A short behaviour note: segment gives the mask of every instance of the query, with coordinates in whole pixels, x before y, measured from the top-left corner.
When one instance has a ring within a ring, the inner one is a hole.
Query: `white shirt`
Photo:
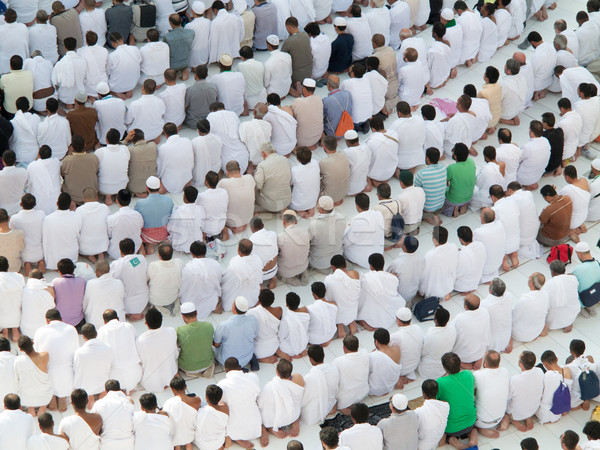
[[[346,32],[354,37],[354,44],[352,52],[352,57],[353,61],[366,58],[372,55],[373,51],[371,40],[372,35],[370,26],[367,17],[363,16],[358,18],[350,17],[346,18],[347,25]]]
[[[66,154],[69,146],[71,143],[71,131],[69,121],[64,117],[57,113],[46,117],[40,124],[37,131],[38,137],[38,143],[40,146],[47,145],[52,149],[52,157],[62,160]]]
[[[313,59],[313,65],[312,78],[317,79],[322,78],[328,68],[330,56],[331,56],[331,40],[326,34],[321,34],[315,37],[310,37],[310,42]]]
[[[149,300],[152,304],[158,306],[170,305],[177,300],[181,283],[181,271],[183,267],[182,259],[174,258],[168,261],[159,260],[151,262],[148,266],[147,275],[150,292]]]
[[[5,23],[0,26],[0,34],[2,38],[0,41],[0,74],[4,74],[10,72],[10,58],[14,55],[20,55],[24,61],[29,54],[29,48],[28,43],[29,35],[26,26],[22,23],[13,22],[9,24]]]
[[[101,82],[108,82],[108,77],[106,71],[108,56],[108,50],[101,45],[97,44],[92,46],[85,46],[78,49],[76,53],[86,61],[88,70],[86,76],[85,85],[86,93],[90,96],[97,98],[98,96],[96,89],[97,84]]]
[[[186,28],[193,30],[195,34],[194,40],[192,44],[190,63],[190,67],[195,67],[199,65],[208,63],[209,53],[209,41],[211,20],[203,17],[197,17],[187,24]]]
[[[168,44],[164,42],[149,42],[140,48],[141,60],[141,64],[140,69],[142,73],[141,78],[142,82],[147,79],[152,79],[159,85],[164,83],[164,71],[169,68],[170,54],[170,49]]]
[[[77,208],[75,212],[81,217],[82,223],[82,228],[80,236],[80,246],[79,250],[81,255],[97,255],[108,250],[109,241],[106,220],[110,213],[109,208],[105,205],[95,201],[93,202],[87,202]]]
[[[106,218],[108,236],[110,240],[108,250],[109,257],[117,260],[120,256],[119,244],[121,240],[128,238],[133,239],[135,246],[135,250],[138,251],[141,244],[141,230],[143,226],[143,218],[141,214],[128,206],[123,206],[117,211]]]
[[[124,101],[117,97],[113,97],[109,95],[101,99],[96,100],[93,104],[94,109],[96,109],[98,116],[98,121],[96,125],[96,134],[100,143],[106,146],[106,133],[112,128],[117,129],[122,136],[127,128],[125,124],[126,108]]]
[[[101,147],[94,152],[99,162],[98,182],[99,180],[99,191],[104,194],[108,194],[112,195],[117,193],[120,189],[124,189],[128,182],[128,172],[130,153],[127,147],[119,144],[113,145],[112,144],[105,147]]]
[[[57,32],[55,27],[49,23],[43,24],[36,24],[28,28],[29,38],[29,54],[36,50],[40,50],[44,58],[55,64],[58,59],[57,38]]]
[[[166,85],[164,90],[157,95],[165,104],[166,106],[164,117],[165,122],[172,122],[179,127],[183,122],[185,118],[185,101],[186,85],[182,83],[172,85]]]
[[[10,217],[9,224],[10,228],[23,230],[25,235],[25,247],[21,254],[22,262],[32,262],[36,263],[43,259],[42,237],[42,230],[45,213],[37,208],[30,210],[22,210]]]
[[[11,216],[20,210],[20,202],[25,190],[27,175],[26,169],[14,166],[5,166],[0,172],[0,192],[2,192],[2,196],[0,198],[0,208],[6,209],[7,213]]]
[[[276,93],[283,98],[288,94],[291,85],[292,65],[291,55],[285,52],[281,52],[280,50],[273,50],[270,54],[269,58],[265,63],[264,84],[268,93]]]
[[[100,8],[96,8],[91,11],[84,9],[79,13],[79,21],[81,25],[82,35],[85,38],[87,31],[92,31],[96,33],[98,38],[97,43],[100,47],[104,46],[106,42],[107,27],[104,10]]]
[[[477,394],[475,398],[475,402],[477,413],[477,421],[482,428],[490,428],[501,420],[504,416],[507,406],[509,390],[509,374],[506,368],[501,367],[497,368],[483,368],[473,372]]]
[[[203,206],[206,213],[206,219],[204,222],[204,231],[207,237],[217,235],[222,231],[226,221],[228,204],[228,196],[227,191],[221,188],[217,188],[213,189],[209,189],[199,194],[196,203],[199,205]]]
[[[24,61],[23,69],[32,72],[34,80],[34,84],[33,88],[35,92],[42,89],[48,88],[52,86],[52,80],[51,80],[53,68],[52,62],[48,59],[45,59],[39,55],[33,58],[29,58]],[[57,98],[56,92],[46,98],[38,99],[33,98],[33,110],[40,112],[45,111],[46,105],[45,106],[46,100],[50,97]]]
[[[383,450],[383,434],[379,428],[368,423],[361,423],[353,425],[352,427],[341,432],[339,436],[339,441],[340,445],[349,447],[352,450]]]
[[[244,96],[246,92],[246,82],[243,74],[238,72],[225,71],[210,77],[208,81],[214,83],[217,88],[217,100],[223,103],[226,110],[235,112],[238,116],[241,115],[244,109]]]
[[[356,78],[350,78],[343,81],[339,89],[350,92],[352,99],[352,119],[355,124],[361,123],[367,120],[372,116],[373,108],[371,85],[368,79],[364,77],[360,79]]]
[[[126,45],[119,45],[113,52],[109,54],[107,66],[107,73],[109,77],[109,84],[111,91],[121,93],[133,90],[136,86],[140,77],[140,70],[142,59],[141,53],[137,47]]]
[[[402,190],[398,197],[398,201],[401,206],[402,215],[406,224],[416,224],[422,221],[423,209],[426,199],[425,191],[421,187],[409,186]]]
[[[125,121],[128,125],[129,130],[137,128],[141,129],[144,133],[146,141],[154,140],[162,133],[165,122],[164,117],[166,110],[166,105],[159,97],[151,94],[147,95],[143,95],[129,105],[126,116]]]
[[[182,137],[178,135],[174,135],[167,138],[166,142],[158,146],[157,173],[158,176],[169,193],[177,194],[181,192],[186,184],[192,180],[192,170],[194,166],[194,154],[191,141],[187,138]]]
[[[96,339],[91,339],[84,342],[84,344],[75,351],[73,367],[74,369],[74,388],[80,388],[85,390],[90,395],[95,395],[104,392],[104,384],[109,377],[113,356],[113,352],[109,346]]]
[[[319,165],[316,160],[312,159],[306,165],[298,164],[291,168],[292,182],[292,199],[289,207],[294,210],[299,211],[304,211],[315,207],[320,191],[320,172]]]
[[[240,62],[237,67],[237,70],[243,74],[245,81],[245,98],[248,104],[248,108],[252,109],[259,102],[265,103],[267,92],[264,85],[265,71],[265,67],[263,63],[253,58]]]
[[[203,241],[203,237],[202,228],[205,217],[204,209],[200,205],[185,203],[176,207],[173,211],[169,220],[167,227],[174,250],[186,253],[190,253],[190,245],[197,240]]]

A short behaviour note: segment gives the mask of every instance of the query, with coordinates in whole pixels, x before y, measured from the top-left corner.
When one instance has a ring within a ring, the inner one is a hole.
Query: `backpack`
[[[551,412],[556,415],[561,415],[570,411],[571,407],[571,397],[570,392],[568,387],[564,381],[564,373],[559,385],[555,391],[553,395],[552,406],[550,409]]]
[[[594,371],[590,371],[588,367],[585,367],[578,379],[581,394],[580,397],[583,401],[590,400],[600,395],[600,382],[597,375]]]
[[[398,242],[403,235],[404,231],[405,222],[402,216],[399,212],[393,213],[391,209],[385,204],[382,203],[382,205],[392,213],[391,226],[390,225],[391,235],[387,239],[390,241],[395,243]],[[397,201],[396,202],[398,206],[398,211],[401,210]]]
[[[346,132],[354,129],[354,124],[352,118],[348,112],[344,110],[339,121],[335,131],[335,136],[339,138],[343,137]]]
[[[431,317],[440,306],[440,299],[436,297],[429,297],[425,298],[417,303],[414,308],[413,315],[421,322],[431,320],[433,320],[433,317]]]
[[[571,264],[571,258],[573,253],[573,249],[570,245],[565,243],[566,244],[560,244],[552,247],[550,253],[547,258],[547,262],[550,263],[555,260],[559,260],[567,264]]]

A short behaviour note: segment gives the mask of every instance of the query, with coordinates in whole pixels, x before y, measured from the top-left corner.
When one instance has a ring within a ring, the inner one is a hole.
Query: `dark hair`
[[[312,359],[317,363],[323,363],[324,359],[324,351],[322,346],[320,345],[310,345],[307,350],[308,356]]]
[[[385,261],[384,256],[380,253],[372,253],[368,258],[368,263],[372,266],[374,270],[378,271],[382,271],[384,269]]]
[[[339,436],[337,430],[334,428],[329,426],[321,429],[319,433],[319,438],[323,444],[330,448],[337,447],[339,443]]]
[[[432,34],[436,36],[440,39],[444,37],[446,33],[446,30],[445,25],[438,21],[433,24],[432,29]]]
[[[162,326],[163,317],[162,313],[155,307],[150,307],[147,311],[145,315],[145,320],[148,328],[152,330],[158,329]]]
[[[7,258],[4,256],[0,256],[0,272],[8,272],[9,267],[9,263]]]
[[[281,100],[279,95],[275,93],[272,93],[267,95],[267,103],[275,106],[279,106],[281,104]]]
[[[217,173],[213,171],[208,171],[205,176],[205,181],[208,187],[212,188],[216,188],[217,184],[218,184],[219,178]]]
[[[354,75],[354,77],[359,79],[363,77],[366,72],[366,67],[362,64],[358,63],[354,63],[351,67],[351,70]]]
[[[156,396],[152,393],[146,393],[141,396],[139,400],[141,408],[144,410],[151,410],[156,409],[158,405]]]
[[[440,154],[440,150],[434,147],[429,147],[426,151],[425,155],[426,155],[427,160],[428,158],[431,163],[432,164],[436,164],[439,162]]]
[[[284,359],[282,359],[277,363],[276,368],[278,374],[279,374],[281,378],[286,379],[290,379],[292,374],[293,368],[293,366],[291,362]]]
[[[311,292],[319,298],[324,298],[324,297],[326,293],[326,288],[324,283],[322,282],[313,282],[311,286]]]
[[[115,311],[111,309],[106,309],[102,315],[103,319],[103,320],[105,324],[111,321],[111,320],[118,319],[118,315],[117,315],[116,311]]]
[[[5,166],[14,166],[16,162],[16,154],[14,151],[7,149],[2,154],[2,159]]]
[[[29,100],[25,97],[18,97],[15,103],[16,109],[22,111],[22,112],[26,112],[30,109],[30,105]]]
[[[484,148],[483,153],[484,157],[492,161],[496,159],[497,155],[495,147],[489,145],[485,147]]]
[[[119,251],[125,255],[134,254],[135,252],[135,244],[133,240],[129,238],[125,238],[119,242]]]
[[[89,46],[93,46],[97,44],[98,38],[98,34],[93,31],[90,30],[86,32],[85,36],[86,44]]]
[[[286,295],[286,305],[289,309],[293,311],[297,310],[300,304],[300,297],[297,293],[293,292],[288,292]]]
[[[297,159],[300,164],[304,165],[308,164],[311,160],[312,156],[312,152],[311,151],[308,147],[304,146],[299,146],[295,148],[296,152],[296,155]]]
[[[572,430],[566,430],[563,434],[561,438],[561,443],[565,446],[567,450],[574,450],[578,447],[579,438],[578,434]]]
[[[75,409],[85,410],[87,406],[88,400],[88,396],[87,392],[83,389],[74,389],[71,394],[71,403]]]
[[[498,69],[493,66],[487,66],[485,72],[485,76],[488,80],[490,84],[493,84],[497,82],[499,78],[500,74],[498,70]]]
[[[388,345],[390,342],[390,334],[388,330],[384,328],[380,328],[376,329],[373,336],[375,341],[382,345]]]
[[[441,360],[443,368],[450,374],[455,374],[461,371],[461,361],[458,355],[452,352],[447,352],[442,356]]]
[[[315,37],[320,35],[321,31],[319,26],[317,22],[310,22],[304,27],[304,31],[310,36]]]
[[[441,226],[434,226],[433,232],[433,236],[440,245],[443,245],[447,243],[448,237],[448,231],[445,227]]]
[[[207,251],[207,248],[205,243],[197,240],[193,242],[190,246],[190,253],[194,256],[198,257],[205,256]]]
[[[105,382],[105,390],[106,392],[115,391],[119,391],[121,390],[120,383],[118,380],[114,379],[110,379]]]
[[[574,339],[570,342],[569,348],[570,352],[574,354],[577,357],[581,356],[585,352],[586,346],[584,340]]]
[[[472,242],[473,238],[473,233],[470,227],[466,226],[460,226],[457,230],[457,234],[458,238],[465,242],[469,242],[468,243]]]
[[[355,203],[361,210],[365,211],[369,209],[370,204],[370,200],[367,194],[363,193],[360,193],[355,196]]]
[[[81,333],[86,339],[91,340],[89,339],[94,339],[97,337],[97,333],[96,329],[94,325],[89,323],[85,323],[81,329]]]
[[[217,405],[221,400],[223,396],[223,390],[219,386],[215,384],[210,384],[212,385],[207,386],[205,393],[206,395],[207,401],[211,403],[213,405]]]
[[[441,306],[439,307],[438,307],[434,313],[434,318],[437,324],[443,327],[446,326],[449,321],[450,317],[450,314],[448,310]]]
[[[552,128],[554,127],[556,122],[554,114],[550,112],[546,112],[542,114],[542,122]]]
[[[348,350],[351,352],[355,352],[358,351],[359,347],[359,341],[357,336],[353,335],[348,335],[344,337],[343,342],[343,346]]]
[[[460,142],[455,144],[452,150],[453,153],[457,162],[463,162],[467,160],[469,155],[469,150],[467,146],[463,143]]]
[[[435,119],[436,115],[436,110],[434,106],[428,104],[421,106],[421,114],[423,118],[423,119],[427,120],[432,121]]]
[[[121,136],[118,130],[113,128],[109,129],[106,135],[106,140],[108,144],[115,145],[119,143]]]
[[[71,145],[73,148],[74,152],[79,153],[83,153],[85,150],[85,139],[80,135],[75,134],[74,136],[73,134],[71,141]]]
[[[77,40],[72,37],[68,37],[63,40],[63,44],[66,51],[74,51],[77,47]]]
[[[463,87],[463,94],[473,98],[477,97],[477,91],[474,85],[472,84],[468,84]]]
[[[499,142],[500,141],[503,143],[510,143],[512,139],[512,132],[507,128],[500,128],[497,134]]]
[[[59,310],[55,308],[50,308],[52,309],[47,310],[45,314],[45,318],[50,321],[57,320],[62,320],[61,314]]]
[[[247,256],[251,254],[253,247],[253,243],[249,239],[243,238],[245,239],[241,239],[238,245],[238,249],[241,254],[245,256]]]
[[[339,254],[333,256],[330,261],[330,265],[336,268],[344,268],[347,266],[346,261],[343,255]]]
[[[351,408],[351,416],[353,420],[357,423],[366,423],[369,417],[369,410],[367,405],[363,403],[355,403]]]
[[[557,195],[557,193],[553,186],[549,185],[545,185],[540,189],[540,193],[543,197],[547,197],[548,196],[552,197]]]
[[[6,338],[2,336],[0,336],[0,352],[8,351],[9,353],[11,350],[11,346],[10,341]]]
[[[536,439],[532,437],[527,437],[520,442],[521,449],[524,450],[539,450],[539,446]]]
[[[158,246],[158,254],[161,260],[168,261],[172,259],[173,255],[173,248],[171,244],[167,241],[162,241]]]
[[[433,379],[428,379],[423,382],[421,387],[422,391],[425,396],[430,399],[434,399],[436,398],[439,391],[439,387],[437,381]]]
[[[536,31],[533,31],[529,33],[527,37],[527,41],[532,42],[541,42],[542,40],[542,38],[540,34]]]
[[[198,79],[204,79],[207,77],[208,73],[208,68],[207,64],[197,65],[194,71]],[[206,119],[201,119],[204,120]]]
[[[275,300],[275,296],[273,292],[269,289],[261,289],[259,295],[258,300],[262,307],[269,307],[273,304]]]
[[[64,275],[68,274],[71,275],[73,274],[75,269],[75,265],[73,261],[68,258],[64,258],[59,260],[57,264],[57,268],[60,273],[60,274]]]
[[[21,336],[20,336],[17,342],[18,348],[23,352],[27,354],[31,353],[34,349],[33,346],[33,342],[32,340],[29,336],[23,335]]]
[[[587,422],[583,428],[583,433],[587,436],[589,440],[600,440],[600,422],[593,420]]]
[[[522,364],[525,369],[525,370],[529,370],[533,368],[535,366],[536,358],[535,354],[533,352],[525,350],[521,354],[519,358],[519,362]]]
[[[169,386],[174,390],[178,391],[182,391],[186,389],[186,381],[180,376],[179,375],[175,375],[171,380]]]
[[[293,27],[294,28],[298,28],[299,24],[297,18],[293,17],[295,16],[291,16],[286,19],[285,24],[287,26]]]
[[[10,68],[14,70],[21,70],[23,66],[23,59],[21,56],[17,55],[13,55],[10,59]]]

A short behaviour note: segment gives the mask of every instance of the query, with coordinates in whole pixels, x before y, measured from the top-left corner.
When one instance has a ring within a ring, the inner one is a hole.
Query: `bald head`
[[[254,112],[254,117],[257,119],[261,119],[267,114],[268,110],[268,109],[267,105],[261,102],[260,102],[255,105]]]
[[[412,37],[413,35],[412,31],[408,28],[403,28],[400,32],[400,37],[402,40],[405,39]]]
[[[545,283],[545,277],[542,273],[536,272],[531,275],[529,279],[530,288],[534,290],[540,290],[543,286]]]
[[[515,52],[513,55],[513,59],[517,60],[521,65],[527,64],[526,63],[526,57],[524,53],[522,52]]]
[[[340,84],[340,80],[339,76],[335,75],[329,75],[327,81],[328,89],[330,90],[334,90],[339,88]]]
[[[478,309],[480,305],[480,299],[477,295],[473,294],[467,294],[469,295],[465,296],[464,303],[465,309],[472,311],[473,311]]]

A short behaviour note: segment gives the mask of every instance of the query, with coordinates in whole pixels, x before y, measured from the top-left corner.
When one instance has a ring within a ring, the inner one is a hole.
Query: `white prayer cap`
[[[277,35],[269,35],[266,40],[267,42],[268,43],[274,46],[278,46],[279,44],[279,39]]]
[[[407,397],[403,394],[398,393],[392,396],[392,404],[395,409],[399,411],[402,411],[407,409],[408,405],[408,401]]]
[[[600,170],[600,158],[597,158],[593,160],[591,164],[592,167],[597,170]]]
[[[201,1],[197,1],[199,0],[192,2],[192,9],[194,13],[198,14],[202,14],[206,11],[206,7],[204,3]]]
[[[285,210],[282,215],[285,216],[285,215],[289,215],[293,216],[297,218],[297,213],[293,210],[287,209],[289,210]]]
[[[86,103],[88,98],[88,97],[85,91],[79,91],[75,97],[75,100],[80,103]]]
[[[454,19],[454,13],[452,9],[448,8],[444,8],[441,12],[441,17],[446,20],[449,20],[447,21]]]
[[[96,86],[96,92],[101,95],[105,95],[109,93],[110,91],[110,89],[107,83],[105,82],[99,82]]]
[[[396,315],[396,316],[400,321],[405,322],[412,320],[412,314],[410,309],[406,307],[402,307],[397,310]]]
[[[222,54],[219,60],[219,63],[224,66],[231,66],[233,62],[233,60],[232,56],[226,53]]]
[[[327,211],[333,210],[334,206],[334,202],[332,198],[329,196],[321,196],[318,201],[318,206],[322,208]]]
[[[347,22],[346,22],[345,18],[341,17],[336,17],[333,23],[334,26],[342,27],[343,26],[347,26]]]
[[[310,78],[305,78],[303,81],[303,86],[310,88],[316,88],[316,82],[314,79]]]
[[[181,304],[180,310],[182,314],[189,314],[195,312],[196,312],[196,306],[191,302],[183,302],[185,303]]]
[[[345,132],[344,137],[347,140],[353,140],[358,138],[358,135],[356,131],[354,130],[349,130]]]
[[[151,176],[147,178],[146,182],[146,186],[150,189],[155,190],[160,188],[160,179],[155,176]]]
[[[588,243],[583,241],[580,242],[575,245],[575,251],[577,252],[584,253],[592,251]]]
[[[245,297],[241,296],[238,296],[234,301],[236,309],[244,313],[248,311],[249,307],[248,301]]]

